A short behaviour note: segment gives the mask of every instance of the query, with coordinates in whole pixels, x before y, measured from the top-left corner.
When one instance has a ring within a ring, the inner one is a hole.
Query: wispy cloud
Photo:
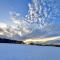
[[[23,42],[27,44],[34,43],[36,44],[45,43],[49,41],[54,41],[60,39],[60,36],[57,36],[53,37],[43,38],[31,39],[27,39],[23,41]]]

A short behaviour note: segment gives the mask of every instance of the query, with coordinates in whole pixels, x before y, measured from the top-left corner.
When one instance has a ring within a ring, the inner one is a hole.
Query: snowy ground
[[[60,60],[60,48],[58,47],[49,47],[45,46],[47,47],[43,46],[36,46],[24,45],[10,44],[0,44],[0,60]]]

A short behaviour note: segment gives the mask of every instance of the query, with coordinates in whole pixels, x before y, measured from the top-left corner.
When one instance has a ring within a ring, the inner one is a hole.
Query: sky
[[[9,20],[9,12],[11,11],[15,11],[22,14],[24,17],[27,13],[28,7],[28,2],[29,4],[30,0],[11,0],[13,1],[9,0],[0,0],[0,20],[6,21],[6,23],[8,18]]]
[[[52,37],[54,36],[55,38],[59,36],[60,38],[60,0],[0,0],[0,37],[3,38],[7,38],[16,40],[25,39],[29,40],[30,37],[30,39],[33,38],[39,38]],[[15,44],[17,45],[11,44],[12,45],[8,44],[0,44],[0,59],[3,60],[60,60],[60,48],[56,47],[48,47],[48,46],[46,47],[42,46],[44,47],[37,46],[23,45],[19,45]]]
[[[60,36],[60,1],[58,0],[59,1],[53,0],[54,1],[50,0],[46,1],[47,0],[11,0],[13,1],[9,0],[0,0],[0,36],[2,37],[13,38],[17,39],[24,38],[22,39],[27,38],[35,38],[39,37],[40,39],[40,37],[55,36]]]

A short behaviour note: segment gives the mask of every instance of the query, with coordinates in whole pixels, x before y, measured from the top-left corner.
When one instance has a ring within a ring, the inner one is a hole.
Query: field
[[[25,45],[21,44],[23,45],[17,44],[4,44],[0,43],[0,60],[60,60],[60,48],[59,47],[55,47],[41,46],[36,46],[32,45],[34,46],[29,45]]]

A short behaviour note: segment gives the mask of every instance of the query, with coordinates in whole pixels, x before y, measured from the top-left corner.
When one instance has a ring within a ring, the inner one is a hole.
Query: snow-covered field
[[[60,60],[60,47],[55,47],[41,46],[34,46],[26,45],[12,44],[0,44],[0,60]]]

